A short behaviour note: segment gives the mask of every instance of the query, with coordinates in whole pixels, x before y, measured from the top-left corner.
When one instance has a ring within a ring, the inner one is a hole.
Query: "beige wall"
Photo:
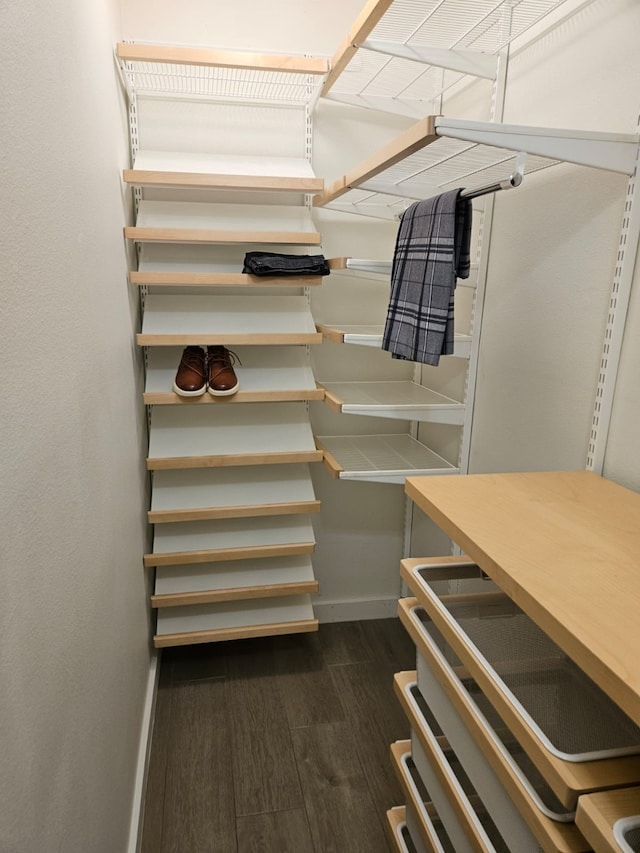
[[[142,566],[144,490],[143,439],[132,334],[134,318],[128,290],[122,230],[124,210],[119,173],[126,158],[125,127],[111,51],[121,29],[116,0],[54,0],[50,3],[8,1],[0,11],[2,39],[0,106],[2,133],[0,231],[2,380],[0,510],[0,850],[4,853],[115,853],[126,850],[150,653],[146,592]]]
[[[480,354],[471,461],[471,472],[581,468],[585,462],[627,183],[625,176],[564,164],[527,180],[517,191],[496,196]],[[507,122],[635,134],[640,106],[640,61],[635,34],[640,31],[640,6],[633,0],[597,0],[516,53],[510,60],[504,118]],[[640,469],[632,424],[638,417],[637,347],[640,304],[634,297],[628,324],[604,472],[617,480],[640,490]]]

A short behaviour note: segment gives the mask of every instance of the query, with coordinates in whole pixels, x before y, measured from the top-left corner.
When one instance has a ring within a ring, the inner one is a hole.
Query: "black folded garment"
[[[323,255],[292,255],[264,252],[249,252],[245,254],[243,272],[257,276],[301,276],[305,275],[316,276],[330,275],[330,269],[328,263]]]

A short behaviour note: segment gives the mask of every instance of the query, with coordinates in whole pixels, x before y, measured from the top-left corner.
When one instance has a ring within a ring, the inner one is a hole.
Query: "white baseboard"
[[[150,663],[145,696],[135,777],[127,853],[138,853],[141,841],[142,821],[143,816],[144,798],[149,760],[159,674],[160,669],[158,652],[154,651]]]
[[[397,593],[395,596],[386,598],[341,600],[326,601],[314,599],[313,604],[314,614],[320,623],[351,621],[358,621],[385,618],[391,618],[397,615],[398,598]]]

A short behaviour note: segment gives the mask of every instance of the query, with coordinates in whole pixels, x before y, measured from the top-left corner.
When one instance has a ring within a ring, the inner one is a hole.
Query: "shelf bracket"
[[[638,135],[620,134],[543,128],[467,121],[439,116],[435,118],[436,135],[517,151],[522,151],[547,158],[630,175],[634,174],[638,145]]]
[[[449,49],[427,46],[414,46],[391,42],[366,40],[356,46],[375,52],[420,63],[491,80],[497,79],[498,55],[465,49]]]

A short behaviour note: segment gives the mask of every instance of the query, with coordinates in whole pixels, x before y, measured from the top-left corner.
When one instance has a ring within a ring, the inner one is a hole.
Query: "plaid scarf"
[[[404,212],[400,223],[392,266],[390,299],[381,349],[391,352],[394,358],[438,365],[440,356],[453,353],[454,292],[457,278],[468,278],[470,269],[471,201],[459,198],[460,189],[455,189],[435,197],[415,203]]]

